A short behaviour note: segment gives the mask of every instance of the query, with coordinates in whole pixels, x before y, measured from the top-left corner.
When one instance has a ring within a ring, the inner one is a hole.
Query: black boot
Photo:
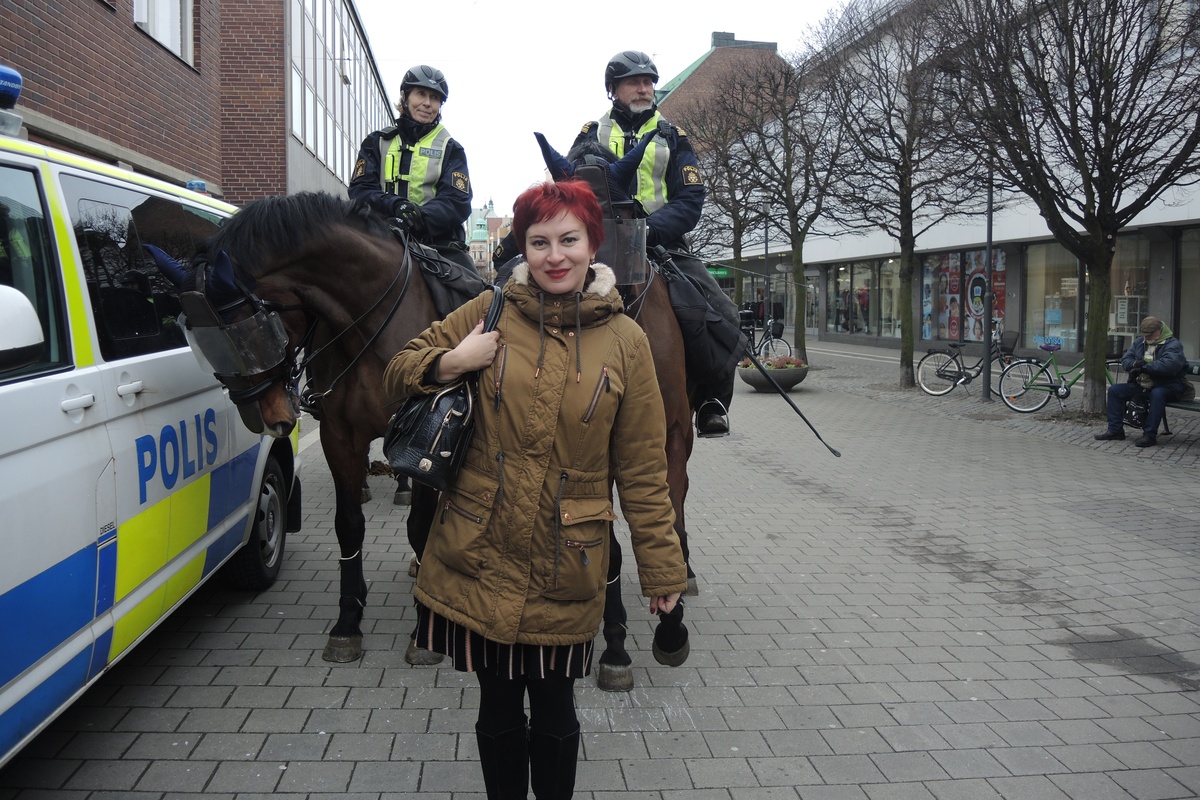
[[[493,735],[482,733],[476,725],[476,735],[487,798],[491,800],[527,800],[529,783],[530,745],[527,729],[523,726]]]
[[[529,759],[532,789],[536,800],[571,800],[575,784],[580,736],[580,730],[577,726],[574,732],[562,737],[544,733],[531,729],[529,733]]]

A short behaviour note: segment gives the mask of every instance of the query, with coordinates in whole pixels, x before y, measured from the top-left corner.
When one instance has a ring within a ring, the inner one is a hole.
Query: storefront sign
[[[730,276],[730,272],[728,268],[722,267],[708,267],[708,270],[713,277],[718,279],[729,278]]]

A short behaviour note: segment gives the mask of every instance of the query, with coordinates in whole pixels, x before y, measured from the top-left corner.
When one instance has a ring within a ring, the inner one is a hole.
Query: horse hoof
[[[693,577],[689,577],[687,581],[687,587],[684,593],[685,596],[698,596],[699,594],[697,578]]]
[[[687,659],[690,653],[690,643],[685,639],[683,646],[678,650],[674,652],[668,652],[664,650],[655,641],[652,647],[653,656],[658,663],[665,666],[676,667],[682,665]]]
[[[340,637],[336,636],[330,636],[324,649],[322,656],[324,661],[338,663],[348,663],[360,659],[363,653],[361,636]]]
[[[417,646],[415,640],[410,639],[405,655],[405,661],[409,664],[415,666],[430,666],[438,664],[444,659],[444,655],[429,650],[423,649]]]
[[[628,665],[614,665],[601,663],[598,670],[597,685],[599,689],[609,692],[630,692],[634,686],[632,666]]]
[[[393,505],[400,506],[406,506],[411,505],[412,493],[410,490],[397,490],[394,494],[393,501]]]
[[[420,562],[415,554],[410,560],[407,573],[409,577],[416,578],[419,574]]]

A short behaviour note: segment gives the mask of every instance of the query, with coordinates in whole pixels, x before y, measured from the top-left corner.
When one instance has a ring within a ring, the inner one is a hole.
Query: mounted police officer
[[[705,197],[705,189],[698,161],[684,133],[663,119],[655,101],[655,85],[659,78],[657,67],[646,53],[629,50],[614,55],[605,68],[605,87],[613,106],[598,121],[585,123],[573,146],[577,147],[590,138],[620,157],[633,149],[645,135],[657,130],[657,136],[648,144],[635,177],[627,189],[647,223],[647,248],[661,246],[670,251],[673,261],[702,292],[707,303],[736,328],[738,321],[737,309],[701,262],[689,255],[684,237],[699,223]],[[697,394],[702,400],[697,409],[696,422],[700,437],[717,437],[729,434],[727,411],[733,394],[733,371],[726,376],[697,381]]]
[[[400,115],[392,126],[370,134],[362,144],[349,187],[349,198],[363,202],[385,216],[419,242],[434,247],[442,256],[474,271],[474,265],[465,242],[464,221],[470,216],[472,195],[465,151],[441,123],[441,108],[448,96],[448,85],[443,72],[427,65],[418,65],[407,71],[401,83]]]

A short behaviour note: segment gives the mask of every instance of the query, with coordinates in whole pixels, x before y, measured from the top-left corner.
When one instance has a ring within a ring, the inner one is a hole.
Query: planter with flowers
[[[759,359],[760,362],[770,375],[785,391],[789,391],[806,377],[810,366],[803,360],[792,356],[778,356]],[[748,358],[742,359],[738,366],[737,372],[741,379],[759,392],[776,392],[775,388]]]

